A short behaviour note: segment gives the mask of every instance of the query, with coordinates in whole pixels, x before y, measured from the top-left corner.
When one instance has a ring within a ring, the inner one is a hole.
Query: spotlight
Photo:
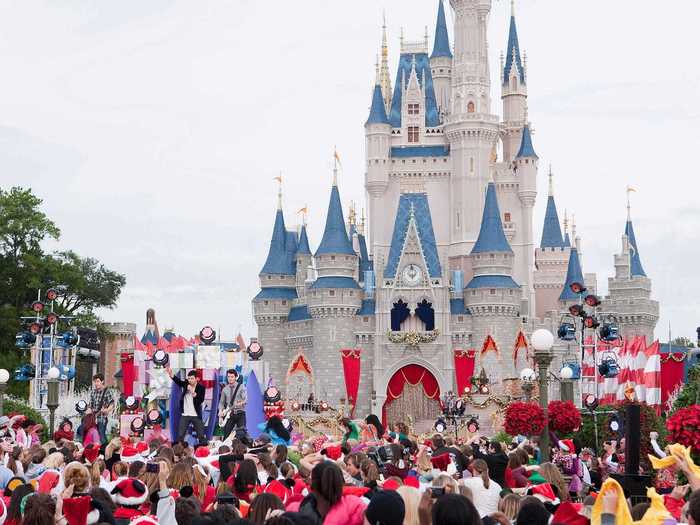
[[[65,332],[61,337],[59,344],[59,346],[67,347],[72,346],[78,345],[79,341],[79,336],[71,332]]]
[[[277,387],[273,386],[269,386],[264,393],[264,399],[265,403],[275,403],[281,400],[281,393]]]
[[[42,312],[45,306],[43,302],[39,301],[34,301],[31,306],[31,308],[34,312],[38,313]]]
[[[293,401],[291,404],[291,410],[295,412],[300,410],[301,406],[299,402],[297,401]]]
[[[84,400],[78,400],[80,401],[76,402],[75,407],[76,411],[81,415],[84,414],[87,410],[88,406],[86,401]]]
[[[55,324],[59,321],[59,317],[56,313],[52,312],[48,314],[47,315],[45,319],[46,324],[50,325],[54,325]]]
[[[163,367],[167,366],[169,362],[169,357],[168,353],[162,350],[158,350],[154,352],[152,360],[155,365]]]
[[[619,365],[616,360],[613,354],[609,353],[608,355],[603,357],[600,364],[598,366],[598,371],[600,375],[606,378],[612,378],[616,377],[619,373]]]
[[[623,423],[616,413],[610,416],[608,423],[608,427],[611,432],[619,434],[623,434]]]
[[[472,433],[476,433],[479,429],[479,425],[477,420],[473,417],[468,421],[467,426],[467,428],[468,432]]]
[[[562,323],[559,328],[557,332],[558,337],[562,340],[571,341],[575,339],[575,335],[576,331],[575,326],[571,323]]]
[[[43,323],[39,321],[35,321],[30,324],[29,329],[32,334],[37,335],[41,333],[43,328]]]
[[[596,307],[600,305],[601,301],[596,295],[590,294],[584,298],[584,302],[589,306],[592,307]]]
[[[36,335],[35,335],[30,332],[22,332],[16,335],[16,346],[19,348],[28,348],[35,343],[36,339]]]
[[[570,288],[573,292],[577,294],[581,294],[585,292],[587,290],[585,286],[581,283],[577,282],[573,282],[570,286]]]
[[[585,407],[592,412],[598,407],[599,403],[599,402],[595,395],[591,393],[584,396],[584,398],[583,402]]]
[[[329,410],[329,405],[326,401],[322,401],[320,404],[320,410],[325,412],[325,411]]]
[[[287,431],[291,433],[292,429],[293,429],[293,425],[290,419],[288,418],[283,418],[281,421],[283,426]]]
[[[75,367],[64,364],[57,365],[60,372],[59,379],[62,381],[69,381],[75,378],[76,372]]]
[[[203,344],[207,345],[211,345],[216,339],[216,333],[214,329],[209,326],[205,326],[200,330],[199,337]]]
[[[139,404],[138,401],[135,396],[128,396],[125,400],[125,405],[126,409],[132,411],[137,409]]]
[[[247,353],[251,360],[256,361],[262,357],[263,353],[263,348],[258,341],[254,341],[250,343],[247,349]]]
[[[160,411],[156,409],[152,409],[147,412],[146,417],[146,421],[149,426],[153,426],[157,424],[162,424],[163,420],[162,415]]]
[[[141,435],[143,432],[145,427],[145,423],[142,417],[138,416],[133,419],[130,425],[130,428],[133,433],[137,435]]]
[[[58,291],[53,288],[51,288],[46,291],[46,299],[49,301],[53,301],[57,299],[58,295]]]
[[[609,323],[605,323],[600,327],[599,332],[600,338],[604,341],[608,342],[615,341],[619,339],[619,330],[617,326]]]
[[[585,312],[582,305],[578,304],[574,304],[569,307],[569,312],[573,317],[577,317],[585,315]]]
[[[463,400],[462,399],[458,399],[455,404],[455,411],[458,416],[463,416],[465,412],[466,408],[466,406]]]
[[[443,418],[438,418],[434,425],[434,427],[435,431],[441,434],[445,432],[447,429],[447,424]]]
[[[600,324],[598,320],[593,316],[586,316],[583,321],[584,327],[589,329],[593,329],[597,328]]]

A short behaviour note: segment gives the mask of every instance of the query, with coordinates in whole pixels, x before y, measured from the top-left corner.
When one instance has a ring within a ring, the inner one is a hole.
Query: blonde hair
[[[405,510],[403,525],[418,525],[420,524],[418,512],[418,507],[421,497],[420,491],[414,487],[403,485],[397,488],[397,493],[400,495],[404,502]]]
[[[539,470],[539,474],[549,483],[557,489],[558,493],[557,495],[562,502],[570,500],[567,485],[563,476],[558,468],[550,462],[545,462],[540,465]]]
[[[209,481],[209,476],[206,471],[201,465],[198,464],[193,467],[193,490],[196,486],[197,492],[196,496],[200,503],[203,503],[205,496],[206,491]],[[203,511],[206,509],[202,509]]]
[[[510,520],[515,520],[517,516],[520,507],[521,497],[517,494],[512,493],[504,496],[499,502],[498,511],[502,513]]]
[[[490,485],[489,472],[488,466],[486,462],[482,459],[477,459],[472,462],[471,466],[476,472],[480,474],[483,484],[484,488],[488,489]]]
[[[65,462],[65,458],[62,452],[54,452],[46,457],[43,464],[47,469],[58,469],[63,466]]]
[[[91,476],[86,466],[77,462],[72,462],[67,465],[63,472],[64,487],[67,487],[74,484],[74,492],[75,494],[88,492],[91,487]]]
[[[90,468],[91,478],[91,485],[94,487],[99,487],[101,478],[103,473],[106,468],[106,462],[98,457]]]
[[[185,486],[193,486],[193,470],[191,466],[181,462],[176,464],[171,471],[167,481],[168,488],[179,490]]]
[[[463,496],[470,500],[473,504],[474,501],[473,492],[470,487],[468,487],[465,485],[460,483],[459,486],[459,494]]]
[[[361,462],[360,468],[361,474],[366,483],[371,482],[375,482],[379,480],[379,472],[378,468],[376,464],[372,459],[366,459]]]
[[[436,477],[433,481],[432,486],[436,488],[445,488],[445,492],[453,494],[459,494],[459,488],[457,482],[452,477],[447,474],[443,473]]]
[[[427,451],[427,447],[423,447],[419,452],[417,456],[417,464],[419,469],[424,472],[432,470],[432,464],[428,456]]]

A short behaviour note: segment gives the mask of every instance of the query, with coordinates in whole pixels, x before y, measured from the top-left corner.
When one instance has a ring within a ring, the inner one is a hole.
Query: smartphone
[[[432,498],[438,498],[444,496],[445,492],[445,488],[443,487],[431,487],[430,489]]]
[[[225,494],[227,495],[221,495],[217,496],[216,501],[219,504],[226,504],[235,505],[236,501],[235,496],[230,494]]]
[[[150,462],[146,464],[146,472],[153,473],[159,473],[160,467],[159,463],[155,462]]]

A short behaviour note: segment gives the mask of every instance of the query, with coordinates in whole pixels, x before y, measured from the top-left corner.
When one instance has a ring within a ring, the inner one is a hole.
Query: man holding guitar
[[[90,391],[89,398],[89,403],[87,413],[94,413],[101,441],[103,444],[107,442],[106,435],[106,428],[108,420],[108,416],[112,411],[114,407],[114,399],[111,391],[107,389],[104,380],[104,374],[98,373],[93,376],[93,387]]]
[[[227,372],[227,383],[222,390],[219,402],[219,425],[223,430],[223,436],[225,441],[235,429],[239,429],[246,430],[246,420],[245,407],[247,399],[247,394],[245,386],[239,378],[238,372],[234,369],[229,369]]]

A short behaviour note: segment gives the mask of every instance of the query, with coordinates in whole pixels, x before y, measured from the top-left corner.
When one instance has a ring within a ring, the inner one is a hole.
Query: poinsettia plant
[[[530,436],[540,434],[544,428],[546,422],[544,412],[540,406],[535,403],[529,402],[512,402],[507,407],[505,413],[504,428],[507,433],[513,436],[520,435]]]
[[[684,408],[680,409],[667,419],[666,426],[669,432],[668,441],[682,444],[682,445],[691,447],[695,452],[700,452],[700,405],[694,404]]]
[[[572,401],[561,401],[553,400],[548,405],[548,410],[549,428],[554,431],[563,434],[568,434],[577,430],[581,427],[582,421],[581,414]]]

